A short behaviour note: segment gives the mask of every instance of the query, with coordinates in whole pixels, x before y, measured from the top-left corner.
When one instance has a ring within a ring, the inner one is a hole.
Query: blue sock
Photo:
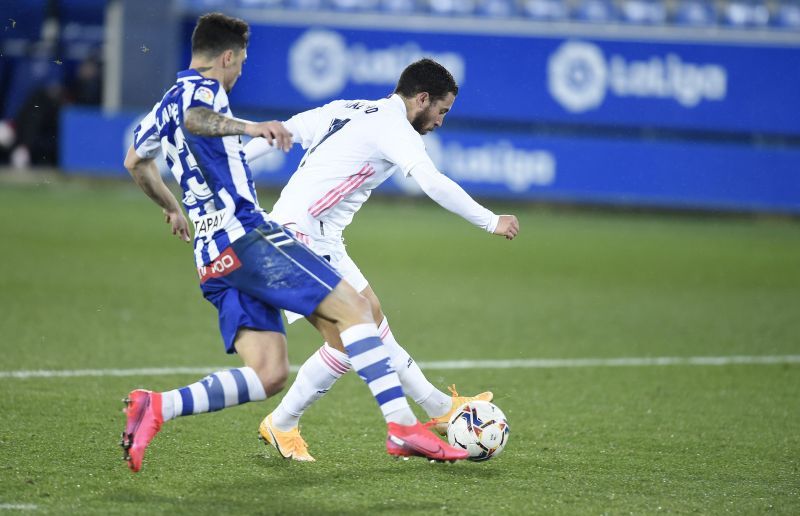
[[[164,422],[175,417],[215,411],[252,401],[258,401],[266,399],[266,394],[260,380],[254,370],[248,366],[214,373],[199,381],[182,388],[169,391],[162,393],[162,414]]]
[[[360,324],[351,327],[341,333],[342,342],[350,358],[352,367],[367,384],[380,407],[386,421],[407,425],[415,424],[416,419],[408,404],[398,376],[390,364],[389,354],[378,334],[377,327],[373,324]]]

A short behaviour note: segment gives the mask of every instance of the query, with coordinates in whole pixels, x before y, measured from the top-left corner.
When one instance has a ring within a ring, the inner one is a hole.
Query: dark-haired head
[[[451,108],[459,89],[451,73],[443,66],[431,59],[426,58],[410,64],[402,73],[394,93],[401,96],[406,106],[407,117],[413,128],[420,134],[426,134],[443,125],[444,118]]]
[[[444,98],[449,92],[457,97],[459,88],[452,74],[443,66],[430,58],[424,58],[407,66],[400,76],[395,92],[407,98],[411,98],[422,92],[427,92],[434,101]]]
[[[192,55],[202,55],[207,58],[213,58],[228,50],[236,52],[244,50],[248,46],[250,33],[249,25],[243,20],[225,15],[221,13],[208,13],[199,17],[192,35]]]
[[[230,17],[220,13],[211,13],[200,16],[192,35],[192,62],[190,66],[205,76],[217,79],[228,93],[242,74],[242,66],[247,57],[247,48],[250,33],[248,24],[241,19]]]

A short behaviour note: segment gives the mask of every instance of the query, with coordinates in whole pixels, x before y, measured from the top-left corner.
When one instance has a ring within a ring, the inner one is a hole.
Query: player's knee
[[[372,322],[372,306],[369,300],[361,294],[355,293],[351,298],[349,304],[352,310],[353,318],[358,320],[360,322]]]
[[[264,390],[267,396],[272,396],[282,391],[285,386],[288,376],[288,370],[280,371],[274,372],[265,378],[261,379]]]
[[[271,366],[266,366],[261,368],[257,373],[267,396],[272,396],[280,392],[284,388],[288,378],[289,370],[288,365],[280,364],[274,364]]]
[[[371,307],[371,311],[372,317],[376,324],[380,324],[383,318],[383,314],[380,303],[377,298],[373,296],[369,300]]]

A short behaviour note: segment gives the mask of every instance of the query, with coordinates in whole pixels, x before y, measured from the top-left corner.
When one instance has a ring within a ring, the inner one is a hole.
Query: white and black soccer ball
[[[475,400],[462,405],[455,411],[448,424],[447,434],[450,445],[468,451],[470,460],[477,461],[484,461],[500,454],[507,444],[509,433],[509,426],[503,412],[495,405],[489,402]]]

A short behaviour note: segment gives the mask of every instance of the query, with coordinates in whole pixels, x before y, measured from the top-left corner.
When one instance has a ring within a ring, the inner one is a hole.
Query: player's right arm
[[[281,124],[291,135],[291,142],[298,143],[305,149],[311,146],[320,124],[324,122],[329,122],[326,108],[334,103],[328,105],[302,112],[295,115]],[[276,147],[272,142],[264,138],[254,138],[244,146],[245,155],[248,164],[274,151]]]
[[[263,137],[268,143],[284,150],[288,151],[292,144],[292,135],[281,123],[276,121],[260,122],[256,123],[234,118],[227,117],[211,109],[203,107],[191,107],[185,112],[183,125],[184,129],[193,134],[200,136],[218,137],[234,135],[247,135],[253,137]]]
[[[170,224],[172,233],[186,242],[190,242],[189,226],[178,201],[163,181],[153,158],[139,156],[132,144],[128,150],[124,163],[125,167],[129,172],[139,187],[143,190],[145,194],[161,207],[165,216],[165,222]]]
[[[377,146],[387,160],[397,165],[404,175],[413,177],[425,194],[441,206],[490,233],[503,236],[511,241],[519,232],[519,220],[513,215],[497,215],[478,203],[454,181],[438,171],[426,152],[421,137],[405,124],[387,124],[376,138]]]

